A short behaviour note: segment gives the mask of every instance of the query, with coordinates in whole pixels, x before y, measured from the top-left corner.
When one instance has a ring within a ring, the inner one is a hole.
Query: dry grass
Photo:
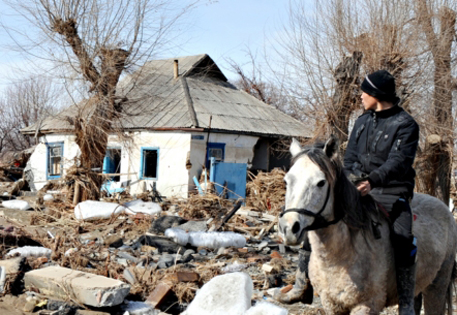
[[[183,218],[189,220],[200,220],[212,218],[217,221],[221,219],[233,206],[233,202],[229,200],[222,198],[215,194],[211,193],[207,193],[204,195],[195,194],[189,196],[188,200],[173,198],[169,199],[170,203],[174,205],[178,205],[180,210],[179,215]]]
[[[269,173],[260,172],[256,177],[251,173],[249,174],[250,180],[247,184],[247,189],[246,206],[253,207],[263,212],[268,212],[273,215],[279,214],[285,201],[285,185],[284,180],[285,172],[279,169],[275,169]]]
[[[280,273],[285,269],[287,269],[291,267],[291,263],[290,261],[283,258],[272,258],[270,262],[269,263],[273,268],[273,272]]]

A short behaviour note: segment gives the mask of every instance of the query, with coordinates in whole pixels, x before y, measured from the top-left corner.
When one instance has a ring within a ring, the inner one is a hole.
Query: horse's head
[[[337,143],[336,139],[332,137],[322,146],[314,146],[308,149],[303,149],[295,139],[293,139],[290,149],[293,159],[293,165],[285,177],[286,186],[286,191],[285,210],[282,214],[279,220],[279,233],[286,245],[297,245],[303,242],[307,230],[310,230],[322,227],[336,219],[333,213],[333,189],[337,175],[337,171],[333,162],[337,157]]]

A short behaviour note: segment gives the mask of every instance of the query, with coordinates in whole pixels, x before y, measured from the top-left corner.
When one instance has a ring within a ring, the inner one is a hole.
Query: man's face
[[[362,103],[364,107],[365,110],[375,110],[377,109],[378,99],[364,92],[363,92],[361,96]]]

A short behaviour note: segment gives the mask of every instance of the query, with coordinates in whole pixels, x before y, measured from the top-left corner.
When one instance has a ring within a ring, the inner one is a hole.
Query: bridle
[[[285,214],[289,212],[295,212],[304,215],[314,217],[314,222],[310,225],[303,229],[309,231],[324,228],[337,223],[343,218],[344,214],[341,216],[335,218],[334,220],[328,221],[321,215],[325,209],[327,205],[329,199],[330,193],[330,186],[329,184],[327,191],[326,199],[323,205],[320,210],[316,213],[304,208],[293,208],[285,210],[282,211],[279,216],[281,218]]]

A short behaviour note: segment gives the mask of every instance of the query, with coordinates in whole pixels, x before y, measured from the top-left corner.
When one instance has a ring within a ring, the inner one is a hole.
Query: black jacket
[[[415,158],[419,137],[419,127],[415,120],[399,106],[395,106],[389,109],[377,112],[371,110],[367,111],[357,119],[351,134],[347,147],[344,159],[344,166],[347,171],[360,173],[360,171],[368,175],[368,180],[373,188],[382,188],[383,193],[390,193],[395,194],[406,191],[412,196],[415,183],[415,172],[412,166]]]

